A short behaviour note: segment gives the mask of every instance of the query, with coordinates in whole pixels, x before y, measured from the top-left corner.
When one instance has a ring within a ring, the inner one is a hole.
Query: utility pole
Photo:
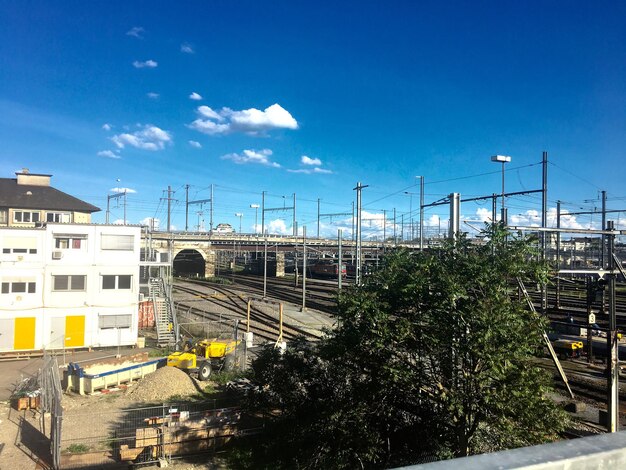
[[[361,232],[362,221],[361,210],[362,206],[361,195],[362,189],[368,187],[369,185],[362,186],[360,182],[357,182],[357,186],[352,189],[357,191],[357,205],[356,214],[357,218],[356,225],[357,225],[356,230],[357,230],[356,237],[356,279],[355,281],[357,285],[361,285],[361,271],[362,265],[361,252],[362,230]]]
[[[545,229],[547,226],[547,199],[548,181],[547,177],[548,165],[548,155],[547,151],[543,151],[542,158],[542,223],[541,227]],[[546,259],[546,232],[542,231],[541,239],[542,251],[542,259]]]
[[[110,200],[113,199],[118,199],[122,196],[124,198],[123,202],[124,208],[124,226],[126,223],[126,195],[127,191],[125,190],[122,192],[118,192],[115,194],[111,195],[107,195],[107,204],[106,217],[105,221],[107,225],[109,223],[110,211]]]
[[[172,200],[171,196],[172,192],[171,187],[172,186],[168,185],[167,194],[168,194],[167,201],[168,205],[167,212],[167,232],[169,233],[171,230],[171,200]]]
[[[556,250],[557,270],[561,270],[561,255],[560,251],[561,239],[561,232],[557,230],[556,237]],[[557,276],[556,283],[556,309],[560,308],[560,276]],[[561,201],[557,199],[557,215],[556,213],[557,221],[557,229],[561,229]]]
[[[352,241],[354,245],[355,239],[355,206],[354,201],[351,202],[352,206]]]
[[[420,176],[420,251],[423,251],[423,239],[424,219],[424,176]]]
[[[602,231],[606,230],[606,191],[602,189],[601,193],[602,205]],[[600,269],[604,269],[605,265],[605,257],[604,257],[606,242],[606,236],[603,234],[601,237],[600,261]]]
[[[187,233],[188,229],[188,216],[189,196],[189,184],[187,184],[185,185],[186,195],[186,207],[185,226],[185,230]]]
[[[384,209],[382,210],[383,214],[383,253],[385,253],[386,243],[386,210]]]
[[[262,210],[262,227],[261,234],[264,235],[265,235],[265,195],[266,191],[262,191],[262,206],[261,204]]]
[[[351,252],[352,260],[351,258],[352,264],[355,264],[356,250],[356,246],[355,242],[356,238],[355,229],[355,205],[353,200],[352,203],[352,240],[353,248]]]
[[[541,233],[542,260],[546,260],[546,240],[547,234],[545,230],[547,226],[547,173],[548,155],[546,151],[543,151],[542,158],[542,223],[541,227],[544,229]],[[546,283],[542,283],[541,289],[542,299],[542,314],[546,315],[547,309],[547,287]]]
[[[338,229],[338,290],[342,290],[342,278],[343,267],[342,244],[342,229]]]
[[[396,209],[394,206],[393,211],[393,229],[394,247],[398,246],[397,245],[396,226]]]
[[[613,233],[608,236],[607,256],[608,260],[608,272],[604,275],[608,277],[609,315],[609,331],[607,335],[607,348],[609,346],[610,358],[607,362],[608,373],[607,375],[609,395],[608,398],[608,407],[607,432],[615,432],[619,431],[619,375],[620,369],[619,365],[616,314],[616,293],[615,289],[616,281],[614,251],[615,234]],[[607,231],[614,231],[614,221],[607,221]]]
[[[318,198],[317,201],[317,237],[319,240],[320,236],[320,198]]]
[[[265,235],[264,240],[264,269],[263,290],[263,299],[266,299],[267,289],[267,248],[268,250],[267,243],[267,235]]]
[[[296,211],[296,194],[294,191],[293,196],[293,228],[292,226],[293,232],[293,236],[297,238],[297,232]]]
[[[306,226],[303,226],[303,267],[302,290],[302,312],[306,311],[306,271],[307,265],[306,242]]]
[[[214,231],[213,230],[214,221],[213,217],[214,213],[214,186],[212,183],[210,187],[211,188],[210,207],[210,232]]]

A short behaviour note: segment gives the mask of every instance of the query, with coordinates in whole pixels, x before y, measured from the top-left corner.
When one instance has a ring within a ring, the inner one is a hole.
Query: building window
[[[8,220],[7,214],[7,210],[5,209],[0,209],[0,224],[5,225],[7,224]]]
[[[1,294],[18,293],[36,293],[36,282],[28,282],[16,281],[14,282],[2,282],[1,289]]]
[[[101,237],[101,250],[111,250],[130,251],[134,251],[134,235],[124,235],[102,234]]]
[[[67,250],[72,249],[79,250],[85,248],[86,244],[87,236],[85,235],[55,235],[55,249]]]
[[[46,214],[46,218],[47,222],[66,223],[70,223],[71,219],[71,214],[69,213],[49,212]]]
[[[19,223],[36,223],[40,221],[40,212],[22,211],[14,211],[13,216],[14,214],[14,222]]]
[[[128,314],[121,315],[99,315],[99,329],[124,328],[130,328],[132,323],[132,315]]]
[[[25,253],[33,254],[37,254],[37,249],[31,248],[30,249],[24,248],[3,248],[2,251],[3,254],[10,254],[12,253],[17,254],[27,254]]]
[[[131,289],[132,277],[131,275],[102,275],[102,289],[105,290],[118,289],[123,290],[127,290]]]
[[[86,275],[52,275],[53,285],[53,291],[85,291],[86,281]]]

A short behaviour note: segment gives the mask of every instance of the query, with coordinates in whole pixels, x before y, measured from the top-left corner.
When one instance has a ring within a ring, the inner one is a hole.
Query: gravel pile
[[[166,401],[172,396],[176,395],[181,396],[188,396],[196,394],[202,391],[202,387],[191,377],[186,373],[178,368],[165,366],[158,369],[154,372],[147,375],[127,390],[126,394],[131,400],[146,401]]]

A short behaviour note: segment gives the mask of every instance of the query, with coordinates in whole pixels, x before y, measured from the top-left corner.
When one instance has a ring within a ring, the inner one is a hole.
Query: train
[[[339,263],[331,261],[319,261],[307,267],[308,274],[312,277],[324,277],[337,278],[339,274]],[[346,264],[342,263],[341,266],[341,273],[342,277],[346,277],[347,271]]]

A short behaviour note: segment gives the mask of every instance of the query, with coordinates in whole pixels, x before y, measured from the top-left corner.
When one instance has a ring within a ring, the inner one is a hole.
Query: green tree
[[[565,424],[565,415],[549,398],[550,378],[532,363],[533,354],[542,349],[541,330],[546,326],[512,295],[515,278],[536,282],[545,282],[546,266],[536,261],[529,239],[508,234],[502,227],[495,227],[488,243],[477,245],[462,237],[439,250],[414,254],[400,249],[386,256],[382,268],[361,287],[355,287],[339,296],[339,326],[318,343],[296,342],[282,355],[270,349],[262,354],[252,368],[261,392],[253,395],[250,408],[269,417],[268,432],[256,448],[254,465],[278,468],[375,468],[417,462],[423,456],[452,457],[551,441]]]

